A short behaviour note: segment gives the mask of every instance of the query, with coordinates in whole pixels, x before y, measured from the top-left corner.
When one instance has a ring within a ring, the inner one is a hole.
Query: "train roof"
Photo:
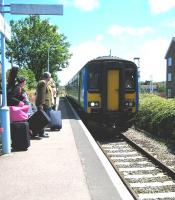
[[[99,57],[98,57],[89,61],[75,74],[71,80],[74,79],[74,78],[83,68],[87,67],[92,64],[94,63],[98,63],[97,64],[104,61],[115,61],[122,62],[126,64],[132,64],[132,68],[133,66],[136,70],[137,66],[136,65],[133,61],[131,61],[124,59],[114,56],[101,56]]]
[[[101,56],[99,57],[98,57],[89,61],[87,64],[92,62],[105,61],[119,61],[120,63],[120,61],[132,63],[134,62],[124,59],[114,56]]]
[[[124,60],[120,58],[115,56],[101,56],[99,57],[98,57],[92,60]]]

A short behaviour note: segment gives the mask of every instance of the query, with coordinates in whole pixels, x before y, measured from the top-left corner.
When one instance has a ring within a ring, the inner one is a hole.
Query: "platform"
[[[1,156],[0,157],[0,199],[9,200],[93,200],[119,200],[123,199],[128,200],[133,199],[124,186],[119,178],[115,173],[113,169],[105,158],[86,128],[78,117],[71,108],[65,98],[60,98],[59,108],[62,112],[62,116],[63,128],[59,131],[52,132],[48,129],[49,138],[44,138],[40,140],[31,140],[31,145],[27,151],[19,152],[14,152]]]

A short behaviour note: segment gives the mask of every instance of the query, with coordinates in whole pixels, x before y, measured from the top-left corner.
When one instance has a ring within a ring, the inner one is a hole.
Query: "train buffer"
[[[49,134],[49,138],[44,138],[40,140],[31,140],[31,145],[27,151],[13,152],[11,154],[1,155],[0,158],[0,184],[1,190],[0,195],[0,199],[13,200],[84,200],[113,200],[132,199],[132,197],[123,185],[118,176],[114,174],[114,171],[92,138],[83,124],[74,113],[65,98],[59,98],[59,108],[62,112],[62,118],[63,126],[60,131],[50,131],[50,129],[45,130]]]

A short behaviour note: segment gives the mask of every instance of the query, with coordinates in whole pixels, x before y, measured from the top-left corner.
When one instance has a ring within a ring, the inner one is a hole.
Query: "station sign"
[[[11,14],[30,15],[63,15],[63,5],[45,4],[44,5],[38,4],[10,4],[10,12]]]

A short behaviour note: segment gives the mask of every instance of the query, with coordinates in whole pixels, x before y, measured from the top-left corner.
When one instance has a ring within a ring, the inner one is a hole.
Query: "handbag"
[[[28,115],[29,107],[28,105],[23,105],[25,106],[20,107],[22,106],[9,106],[10,110],[10,122],[20,121],[24,121],[28,119]]]

